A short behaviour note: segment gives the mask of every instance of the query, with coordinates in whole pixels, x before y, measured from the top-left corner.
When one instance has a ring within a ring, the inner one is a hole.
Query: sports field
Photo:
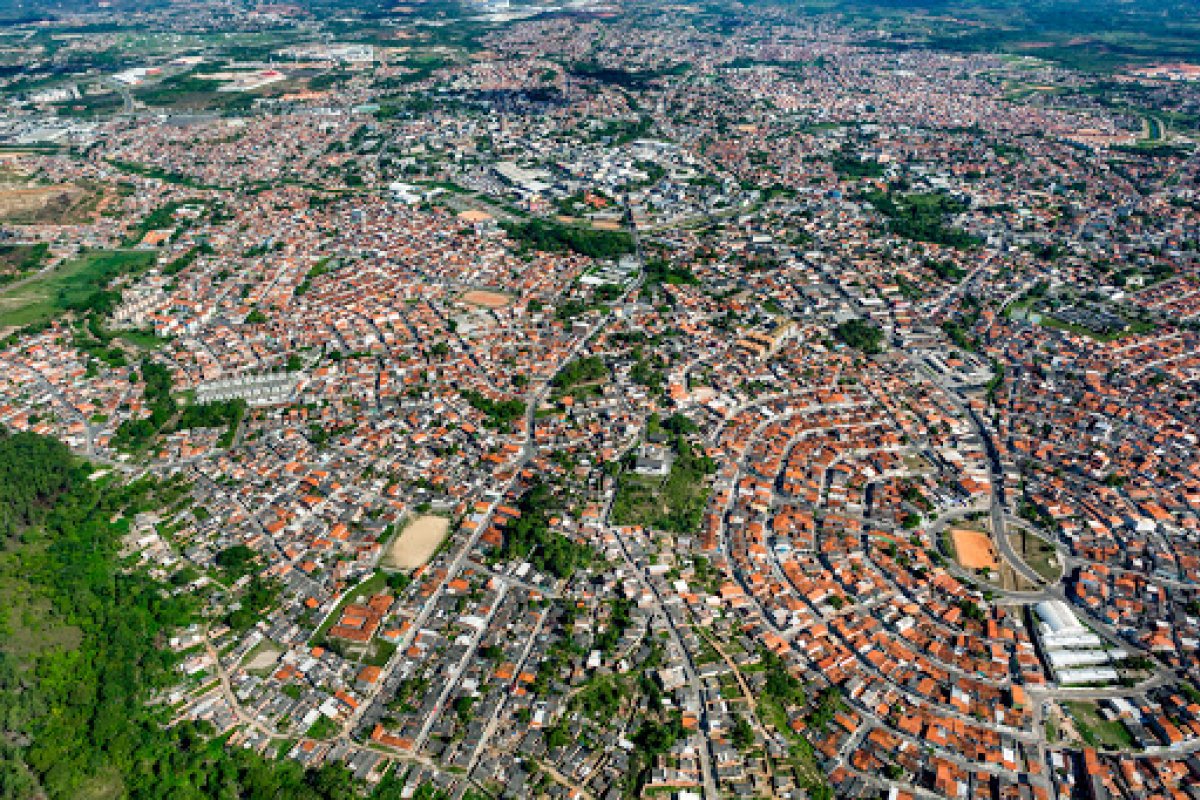
[[[479,290],[467,291],[463,296],[463,301],[469,304],[486,308],[493,309],[503,308],[511,302],[511,298],[506,294],[498,292]]]
[[[395,569],[409,570],[422,566],[431,558],[447,535],[449,528],[449,519],[434,515],[425,515],[417,518],[407,525],[391,544],[385,559],[385,566]]]
[[[998,570],[1000,565],[994,544],[988,535],[979,531],[967,529],[956,529],[951,532],[956,555],[960,565],[969,569],[983,569]]]

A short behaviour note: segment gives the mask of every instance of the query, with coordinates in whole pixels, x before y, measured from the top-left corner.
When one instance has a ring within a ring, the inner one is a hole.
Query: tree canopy
[[[527,560],[540,571],[547,572],[559,578],[569,577],[576,569],[590,563],[593,554],[588,546],[573,541],[550,528],[550,510],[553,499],[546,484],[538,483],[528,490],[518,504],[521,516],[506,526],[499,554],[502,559],[520,559]]]
[[[65,800],[99,793],[139,800],[200,800],[204,798],[298,798],[302,800],[349,800],[360,796],[359,787],[340,764],[309,771],[291,760],[271,760],[241,748],[227,749],[208,725],[187,723],[166,728],[167,709],[146,704],[153,693],[175,684],[177,655],[158,646],[174,630],[197,621],[197,598],[139,571],[123,569],[119,556],[121,540],[136,514],[173,503],[181,489],[145,480],[122,484],[112,477],[90,481],[90,466],[78,463],[60,442],[32,434],[7,435],[0,430],[0,504],[8,547],[0,548],[0,581],[49,603],[39,619],[0,620],[12,626],[37,624],[40,629],[23,632],[26,640],[51,627],[77,632],[72,644],[45,645],[18,660],[9,649],[13,637],[0,637],[0,800],[15,800],[39,796]]]
[[[838,325],[834,330],[835,336],[844,343],[868,354],[877,354],[882,352],[883,329],[861,319],[853,319]]]
[[[623,231],[597,230],[574,227],[542,220],[532,220],[527,222],[505,223],[503,227],[510,237],[523,248],[549,252],[571,252],[595,258],[613,258],[634,251],[633,240],[629,233]]]

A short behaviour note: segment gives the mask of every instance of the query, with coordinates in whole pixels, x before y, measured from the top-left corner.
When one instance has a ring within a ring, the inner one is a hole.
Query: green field
[[[705,479],[709,471],[707,463],[693,455],[689,448],[685,454],[676,457],[668,475],[664,477],[645,476],[630,472],[622,475],[612,509],[612,519],[615,525],[635,525],[677,533],[693,533],[699,530],[709,493]]]
[[[1046,581],[1050,583],[1056,582],[1062,575],[1061,565],[1057,562],[1057,554],[1053,545],[1023,529],[1019,529],[1017,533],[1010,534],[1010,540],[1023,561],[1034,570]]]
[[[44,243],[37,244],[10,244],[0,245],[0,285],[11,283],[23,276],[36,270],[41,264],[48,253],[48,246]]]
[[[878,0],[790,0],[789,5],[817,13],[835,10],[847,21],[886,35],[874,44],[895,49],[928,48],[951,51],[1025,54],[1076,69],[1093,72],[1113,72],[1130,65],[1177,60],[1195,60],[1200,54],[1200,40],[1194,4],[1179,0],[1151,3],[1146,0],[1098,0],[1085,6],[1056,0],[962,0],[947,5],[936,0],[921,0],[900,4]]]
[[[137,99],[152,108],[179,111],[210,111],[226,113],[245,112],[252,108],[256,99],[278,96],[301,88],[305,85],[301,79],[294,77],[256,88],[243,91],[223,91],[224,82],[194,73],[186,73],[169,77],[154,83],[148,83],[136,89],[134,93]]]
[[[145,350],[156,350],[168,343],[171,339],[159,337],[149,330],[121,330],[112,332],[114,337],[123,340],[133,347]]]
[[[103,294],[108,284],[118,276],[147,268],[154,262],[155,253],[139,251],[97,251],[88,253],[60,265],[50,272],[0,292],[0,330],[42,324],[67,311],[80,309]]]
[[[1133,740],[1125,726],[1119,721],[1107,721],[1100,716],[1097,704],[1091,701],[1069,701],[1064,704],[1074,719],[1081,738],[1090,746],[1097,746],[1117,749],[1130,748],[1133,744]]]
[[[252,99],[240,93],[218,91],[221,86],[221,81],[185,74],[166,78],[156,83],[148,83],[136,90],[136,97],[149,106],[157,108],[161,107],[176,110],[194,110],[214,108],[221,109],[248,109]]]
[[[1100,333],[1083,326],[1061,320],[1051,315],[1052,312],[1040,312],[1040,318],[1037,323],[1043,326],[1060,330],[1075,335],[1087,337],[1097,341],[1108,342],[1115,341],[1126,336],[1149,333],[1156,329],[1152,323],[1132,321],[1129,328],[1123,331],[1107,333]]]
[[[119,93],[110,90],[85,94],[80,98],[58,104],[59,113],[68,116],[88,117],[119,112],[124,109],[124,99]]]

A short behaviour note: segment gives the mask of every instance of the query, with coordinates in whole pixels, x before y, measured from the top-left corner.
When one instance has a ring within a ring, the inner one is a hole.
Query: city
[[[0,28],[0,210],[0,449],[2,557],[0,579],[0,797],[724,798],[1200,798],[1200,54],[1081,67],[1065,44],[981,50],[913,46],[889,23],[762,5],[423,3],[382,12],[214,2],[88,7]],[[99,670],[95,690],[63,691],[94,632],[141,653],[134,664]],[[111,717],[118,707],[201,767],[164,767]],[[144,605],[118,636],[115,615],[69,595],[92,580]],[[21,478],[29,449],[47,436],[69,448],[53,477]],[[105,572],[51,538],[74,526],[99,538]],[[312,794],[259,793],[253,771],[280,770]],[[43,511],[56,481],[90,517]],[[137,699],[105,707],[113,680]]]

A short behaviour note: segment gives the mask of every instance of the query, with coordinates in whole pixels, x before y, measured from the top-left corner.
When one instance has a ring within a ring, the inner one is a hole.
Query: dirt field
[[[490,309],[497,309],[505,307],[510,304],[511,299],[508,295],[498,292],[478,290],[474,290],[466,293],[462,296],[463,301],[469,304]]]
[[[951,531],[954,546],[958,561],[964,567],[970,569],[983,569],[998,570],[1000,566],[995,547],[990,537],[986,534],[979,531],[964,529],[956,529]]]
[[[265,640],[257,645],[247,656],[243,666],[248,670],[256,671],[269,669],[277,663],[281,655],[281,650],[269,641]]]
[[[0,183],[0,220],[18,224],[63,224],[86,215],[94,208],[93,195],[85,189],[70,185],[34,186],[12,183]]]
[[[384,560],[384,566],[395,569],[409,570],[417,568],[429,560],[445,538],[449,529],[449,520],[444,517],[432,515],[423,515],[410,522],[391,544]]]

